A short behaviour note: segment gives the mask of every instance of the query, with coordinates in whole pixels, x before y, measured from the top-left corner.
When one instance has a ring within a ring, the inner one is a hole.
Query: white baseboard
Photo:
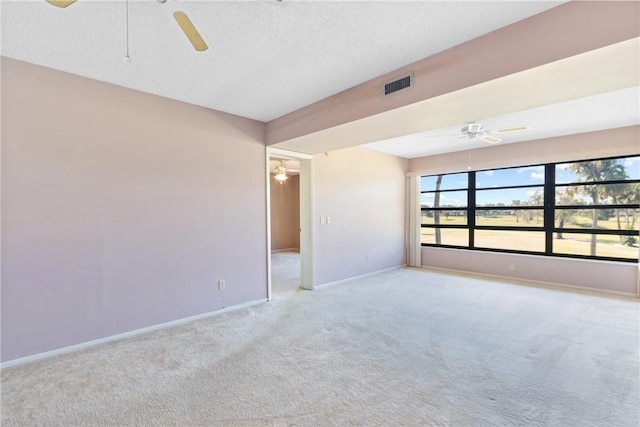
[[[326,284],[315,285],[314,289],[318,289],[333,286],[347,282],[355,280],[378,274],[389,271],[392,271],[401,268],[407,267],[407,264],[404,264],[397,266],[368,273],[332,282],[324,283]]]
[[[215,311],[200,314],[138,329],[131,331],[81,343],[16,359],[0,363],[0,370],[11,367],[33,362],[44,359],[75,352],[106,343],[122,340],[166,328],[186,324],[198,320],[216,316],[222,314],[244,309],[267,302],[266,298],[220,309]]]
[[[529,279],[524,279],[511,276],[506,276],[484,273],[479,273],[471,271],[459,270],[438,267],[426,266],[422,266],[421,269],[430,270],[467,276],[484,278],[532,286],[545,287],[549,287],[557,289],[568,289],[580,291],[589,292],[627,297],[639,298],[639,296],[633,293],[601,289],[553,282],[548,282]]]

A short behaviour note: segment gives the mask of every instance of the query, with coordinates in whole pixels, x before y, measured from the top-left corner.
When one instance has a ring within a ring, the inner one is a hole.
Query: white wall
[[[405,264],[405,173],[408,160],[358,147],[331,152],[329,156],[322,154],[314,157],[315,179],[315,228],[316,284],[324,284]],[[320,217],[330,217],[331,222],[324,225],[320,223]]]
[[[409,163],[409,175],[419,175],[466,171],[469,166],[476,170],[504,167],[608,157],[640,154],[640,125],[604,131],[593,132],[519,143],[494,146],[469,152],[458,152],[413,159]],[[598,262],[573,259],[508,254],[474,251],[462,251],[442,248],[424,247],[422,251],[422,265],[426,267],[444,268],[486,274],[512,277],[631,294],[638,294],[638,265],[619,262]],[[515,271],[508,271],[509,264],[515,264]]]
[[[262,123],[8,59],[2,57],[2,296],[1,305],[2,361],[9,360],[154,325],[266,297],[266,204],[264,127]],[[226,279],[226,291],[217,291],[217,280]]]

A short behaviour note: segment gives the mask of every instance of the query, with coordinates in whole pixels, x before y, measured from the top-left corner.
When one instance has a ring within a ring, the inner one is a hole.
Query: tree
[[[515,211],[514,209],[514,214],[516,222],[517,223],[519,222],[519,218],[521,214],[522,211],[518,209],[516,209]],[[511,206],[519,206],[521,205],[521,201],[519,200],[512,200]]]
[[[640,183],[634,183],[626,185],[619,198],[619,202],[623,204],[633,204],[635,205],[640,204]],[[629,229],[634,229],[635,227],[636,218],[637,214],[636,210],[631,209],[631,224],[629,218],[629,208],[624,209],[625,220],[625,224],[631,228]]]
[[[572,209],[555,209],[555,220],[557,223],[560,230],[556,234],[556,239],[563,239],[562,228],[564,228],[566,222],[568,221],[576,214],[576,210]],[[574,205],[579,203],[574,197],[572,192],[566,188],[558,191],[557,200],[557,205]]]
[[[612,196],[611,191],[611,185],[598,185],[595,183],[615,179],[625,179],[623,178],[614,178],[626,176],[623,165],[614,159],[601,160],[582,162],[577,162],[569,165],[569,170],[576,174],[578,178],[576,182],[582,182],[586,183],[583,187],[579,187],[579,192],[591,198],[594,206],[599,205],[600,200]],[[591,234],[590,255],[595,256],[596,252],[597,234]],[[597,230],[598,224],[598,210],[593,208],[592,223],[592,228]]]
[[[436,225],[435,232],[435,243],[439,245],[441,242],[441,232],[440,227],[437,226],[440,224],[440,214],[439,210],[434,210],[434,224]],[[440,193],[439,191],[441,186],[443,175],[441,174],[437,176],[436,182],[434,202],[434,208],[440,208]]]
[[[626,185],[614,184],[606,184],[604,187],[605,197],[611,197],[613,204],[619,204],[619,200],[624,194],[626,189]],[[609,181],[629,179],[623,164],[618,163],[604,172],[604,178]],[[615,208],[615,212],[618,230],[622,230],[620,219],[620,213],[618,208]],[[620,236],[621,243],[623,243],[623,236]]]
[[[536,191],[530,198],[528,204],[532,206],[540,207],[544,207],[544,194],[540,191]],[[539,221],[540,212],[539,208],[534,210],[527,211],[527,222],[535,218]]]

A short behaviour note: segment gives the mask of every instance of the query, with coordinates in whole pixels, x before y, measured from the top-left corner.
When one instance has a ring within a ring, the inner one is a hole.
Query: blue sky
[[[477,205],[501,203],[508,205],[514,200],[528,201],[537,191],[542,191],[542,187],[502,190],[490,190],[491,188],[515,185],[542,185],[544,181],[544,166],[529,166],[525,167],[484,171],[478,171],[476,175],[476,185],[478,189],[484,188],[488,190],[477,192]],[[467,173],[444,175],[441,185],[441,190],[467,188]],[[466,206],[466,191],[457,191],[441,193],[440,205]],[[627,175],[632,179],[640,179],[640,157],[634,157],[623,160]],[[574,182],[578,178],[567,169],[567,165],[557,165],[556,170],[556,182],[561,183]],[[421,178],[422,191],[435,189],[436,176],[430,176]],[[433,205],[433,194],[422,194],[421,199],[423,205]]]

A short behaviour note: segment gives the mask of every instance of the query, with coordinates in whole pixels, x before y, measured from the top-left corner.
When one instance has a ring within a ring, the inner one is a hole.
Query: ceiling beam
[[[570,2],[498,30],[365,83],[267,123],[267,145],[309,153],[317,153],[438,128],[493,115],[503,114],[528,108],[509,93],[501,93],[516,80],[527,86],[518,91],[518,96],[530,97],[531,79],[544,82],[544,73],[555,72],[551,68],[537,75],[534,70],[545,65],[559,64],[565,59],[640,37],[640,2]],[[584,91],[574,79],[561,78],[538,89],[559,92],[554,100],[528,102],[529,108],[581,96],[587,96],[599,93],[588,80]],[[414,88],[386,98],[381,97],[382,84],[408,72],[414,73]],[[608,73],[618,65],[606,65],[591,77],[609,79]],[[627,64],[638,77],[637,52],[632,52]],[[492,97],[477,97],[487,82]],[[487,115],[486,107],[494,108],[495,114]],[[484,109],[480,116],[473,112],[478,108]],[[465,110],[471,118],[463,118]],[[613,86],[628,85],[614,82]],[[529,69],[533,74],[522,74]],[[519,76],[503,81],[508,76]],[[582,63],[590,62],[583,58]]]

